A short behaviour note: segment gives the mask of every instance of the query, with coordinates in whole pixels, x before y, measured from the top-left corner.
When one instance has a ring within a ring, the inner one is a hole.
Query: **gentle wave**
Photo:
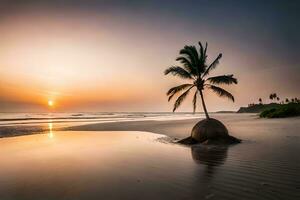
[[[7,125],[35,124],[40,123],[55,123],[78,122],[114,122],[124,121],[147,120],[175,120],[184,119],[203,118],[203,114],[179,113],[0,113],[0,126]]]

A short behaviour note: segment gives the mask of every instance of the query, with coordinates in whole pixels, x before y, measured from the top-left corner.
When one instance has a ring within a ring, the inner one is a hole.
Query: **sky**
[[[220,97],[208,91],[204,93],[208,111],[236,110],[241,106],[246,106],[250,103],[256,103],[260,97],[267,104],[269,94],[275,92],[281,99],[299,97],[300,68],[299,63],[300,42],[299,1],[212,1],[206,0],[188,1],[155,1],[135,1],[93,0],[89,1],[77,0],[41,0],[37,1],[5,0],[0,3],[0,112],[39,112],[48,111],[48,100],[53,101],[54,105],[50,110],[59,112],[104,111],[125,112],[129,111],[138,112],[167,112],[172,110],[173,102],[167,102],[166,91],[171,87],[183,83],[180,79],[169,76],[164,76],[163,72],[167,67],[178,64],[175,59],[184,45],[197,45],[198,41],[208,42],[208,60],[212,61],[219,53],[223,54],[220,64],[211,75],[233,74],[239,81],[238,85],[226,87],[235,97],[234,103]],[[179,111],[192,111],[191,96],[183,104]],[[202,111],[199,101],[198,111]]]

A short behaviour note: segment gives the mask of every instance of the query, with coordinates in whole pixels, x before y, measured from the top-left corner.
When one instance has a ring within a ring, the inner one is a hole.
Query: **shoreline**
[[[190,135],[191,131],[193,127],[201,118],[192,119],[160,120],[145,120],[129,121],[92,123],[88,122],[76,123],[45,123],[29,125],[5,126],[0,126],[0,138],[11,137],[15,137],[24,135],[41,134],[45,134],[49,132],[50,126],[52,131],[140,131],[166,135],[175,139],[182,139]],[[271,125],[278,121],[283,121],[289,124],[296,123],[299,121],[300,117],[284,118],[269,119],[261,118],[256,114],[250,113],[243,113],[239,114],[233,113],[235,114],[211,114],[211,117],[217,119],[221,121],[225,124],[229,131],[234,137],[240,130],[236,130],[241,123],[251,124],[254,126],[258,125],[262,127],[266,125]]]
[[[182,139],[190,136],[192,129],[196,123],[204,118],[200,118],[198,119],[192,119],[174,120],[156,121],[152,120],[146,121],[132,121],[124,122],[102,123],[97,123],[66,127],[59,130],[65,131],[137,131],[148,132],[165,135],[172,138],[177,139]],[[217,119],[221,121],[229,128],[229,133],[230,131],[232,135],[233,128],[235,123],[243,122],[247,122],[249,120],[261,120],[257,115],[253,114],[242,114],[211,114],[211,117]],[[233,116],[239,116],[239,120],[233,120]]]
[[[153,120],[137,121],[109,122],[93,123],[89,123],[78,125],[75,124],[61,127],[60,123],[52,123],[51,127],[52,131],[140,131],[149,132],[157,134],[162,134],[170,136],[179,135],[183,132],[190,132],[194,124],[202,119],[200,118],[198,119],[191,119],[171,120],[157,121]],[[42,134],[47,134],[49,131],[49,123],[41,123],[43,124],[28,125],[6,126],[0,126],[0,138],[15,137],[27,135]],[[170,128],[174,134],[170,134],[171,131]]]

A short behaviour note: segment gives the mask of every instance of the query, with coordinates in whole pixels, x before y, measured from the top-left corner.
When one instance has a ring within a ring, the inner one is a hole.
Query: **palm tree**
[[[274,97],[273,98],[273,94],[274,93],[270,94],[269,99],[272,101]]]
[[[287,102],[285,103],[289,103],[289,99],[287,97],[285,101]]]
[[[279,96],[278,98],[276,93],[271,93],[269,97],[272,102],[273,99],[277,100],[276,99],[278,100]]]
[[[200,48],[198,52],[195,46],[185,46],[179,51],[180,56],[175,59],[182,64],[182,66],[173,66],[166,69],[164,73],[166,75],[171,74],[173,75],[189,81],[189,83],[183,84],[172,88],[168,90],[167,94],[169,102],[177,93],[179,96],[175,102],[173,108],[173,112],[180,106],[183,101],[188,95],[190,91],[194,88],[196,89],[193,98],[193,111],[195,114],[197,100],[197,96],[199,93],[201,98],[203,109],[208,120],[209,117],[205,103],[203,93],[204,88],[210,89],[221,97],[226,97],[233,101],[234,101],[233,95],[224,89],[217,85],[224,84],[237,84],[237,79],[232,76],[234,75],[224,75],[211,77],[207,77],[211,72],[212,70],[216,68],[223,54],[219,54],[211,64],[207,64],[207,42],[204,47],[199,41]]]
[[[262,100],[263,99],[259,98],[259,103],[262,104]]]

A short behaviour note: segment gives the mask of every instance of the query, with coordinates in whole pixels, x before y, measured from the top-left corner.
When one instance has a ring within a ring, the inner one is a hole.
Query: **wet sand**
[[[143,131],[161,134],[168,135],[166,136],[177,138],[183,138],[189,136],[193,127],[201,118],[196,119],[172,120],[167,120],[161,121],[157,120],[139,121],[119,122],[107,123],[97,123],[74,126],[63,128],[61,130],[84,131]],[[256,114],[211,114],[211,116],[215,118],[220,120],[226,124],[226,126],[231,126],[231,124],[236,122],[237,118],[240,121],[247,121],[255,119],[259,119]]]
[[[276,139],[278,135],[283,136],[291,134],[300,136],[300,117],[276,119],[260,119],[257,114],[211,114],[210,116],[219,120],[226,125],[231,135],[244,140],[259,140],[268,136],[270,140]],[[59,130],[84,131],[143,131],[167,135],[169,137],[181,139],[189,136],[193,127],[201,118],[197,119],[174,120],[158,121],[134,121],[124,122],[102,123],[97,123],[74,126],[58,129]],[[284,130],[278,134],[280,128]]]
[[[0,138],[1,159],[0,182],[0,199],[146,199],[300,199],[300,131],[300,118],[276,119],[260,119],[253,115],[241,115],[228,114],[215,116],[226,124],[231,134],[239,138],[243,139],[243,143],[229,147],[220,147],[197,145],[190,147],[170,143],[162,133],[172,137],[182,138],[187,136],[195,120],[169,121],[149,121],[142,125],[134,125],[142,122],[128,122],[117,125],[92,124],[68,128],[68,131],[53,131],[43,134],[6,138]],[[96,131],[100,130],[132,129],[146,130],[149,132],[123,131],[119,132],[111,131]]]

